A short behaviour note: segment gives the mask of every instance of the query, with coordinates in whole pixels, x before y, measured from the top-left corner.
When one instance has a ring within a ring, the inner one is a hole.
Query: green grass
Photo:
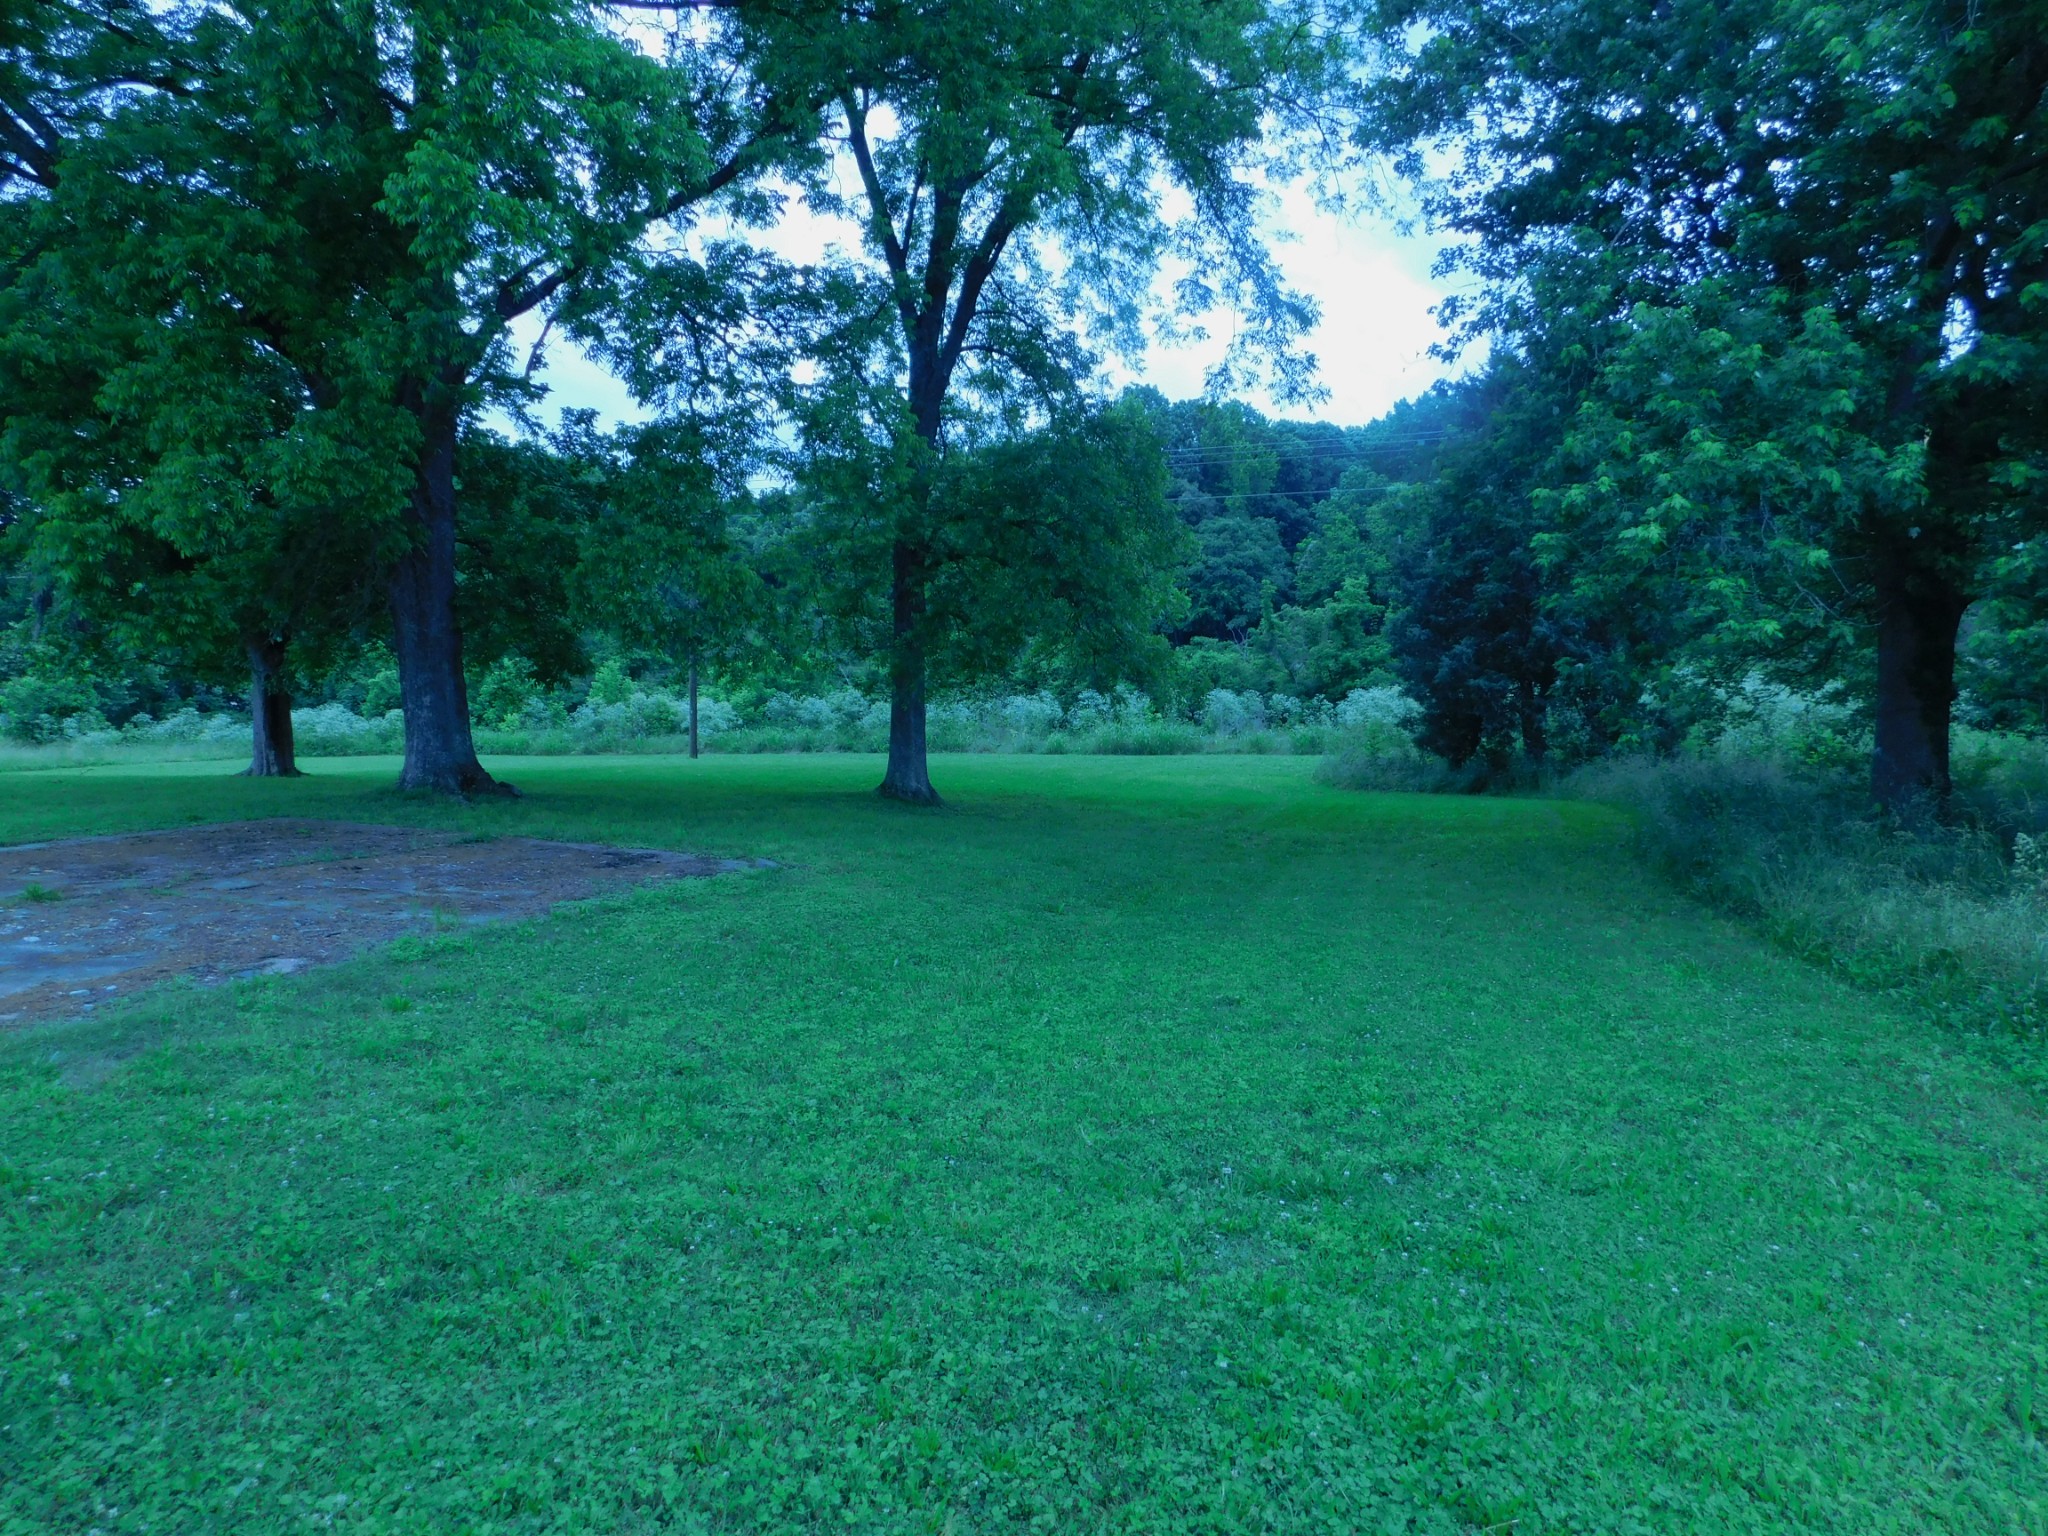
[[[1315,786],[1308,759],[944,759],[945,811],[910,813],[872,798],[873,759],[554,759],[504,765],[528,799],[468,808],[389,795],[391,762],[320,763],[303,782],[234,780],[218,764],[0,775],[0,841],[299,811],[767,855],[785,868],[592,902],[531,924],[404,944],[333,970],[154,997],[0,1047],[0,1529],[30,1531],[1140,1531],[2048,1531],[2048,1147],[2038,1094],[2001,1046],[1919,1025],[1682,903],[1626,859],[1620,818],[1592,804],[1361,795]]]

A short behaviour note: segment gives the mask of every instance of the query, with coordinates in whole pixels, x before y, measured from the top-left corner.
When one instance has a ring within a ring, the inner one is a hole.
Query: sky
[[[1267,414],[1314,418],[1346,426],[1364,424],[1458,370],[1430,354],[1443,335],[1432,312],[1449,291],[1431,270],[1441,243],[1404,229],[1391,213],[1338,214],[1321,207],[1304,187],[1287,187],[1277,193],[1265,224],[1275,259],[1291,283],[1317,301],[1322,317],[1309,342],[1328,396],[1320,404],[1282,406],[1256,393],[1244,397]],[[545,420],[558,408],[590,408],[606,422],[635,419],[642,414],[616,379],[570,346],[551,340],[537,377],[551,388]],[[1111,383],[1147,383],[1175,400],[1202,394],[1205,370],[1221,351],[1229,333],[1229,315],[1208,316],[1209,342],[1152,346],[1140,360],[1112,366]],[[814,261],[853,244],[853,230],[794,209],[768,242],[790,260]],[[515,339],[528,346],[539,332],[532,318]]]

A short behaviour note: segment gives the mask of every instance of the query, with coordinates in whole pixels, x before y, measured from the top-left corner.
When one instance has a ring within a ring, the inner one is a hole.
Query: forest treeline
[[[927,802],[929,701],[977,689],[1101,696],[1132,686],[1186,714],[1220,690],[1328,701],[1397,686],[1416,702],[1418,743],[1476,776],[1694,742],[1767,683],[1834,699],[1865,724],[1871,788],[1895,809],[1947,796],[1958,706],[1981,724],[2039,732],[2048,722],[2048,625],[2040,580],[2048,440],[2048,4],[1431,0],[635,4],[276,0],[166,7],[129,0],[25,0],[0,19],[0,513],[6,574],[0,708],[32,729],[241,697],[252,715],[254,772],[292,770],[291,703],[392,677],[410,787],[488,793],[471,726],[483,678],[588,679],[601,661],[659,682],[714,677],[722,694],[848,690],[888,702],[888,795]],[[1263,240],[1263,189],[1284,174],[1355,201],[1396,187],[1448,241],[1450,349],[1484,363],[1363,429],[1267,418],[1230,398],[1255,382],[1313,414],[1315,305],[1288,287]],[[1201,402],[1103,388],[1106,363],[1142,347],[1164,269],[1181,320],[1229,311],[1234,335]],[[638,426],[540,425],[537,364],[567,340],[618,373],[648,413]],[[843,221],[852,249],[804,264],[763,237],[795,212]]]

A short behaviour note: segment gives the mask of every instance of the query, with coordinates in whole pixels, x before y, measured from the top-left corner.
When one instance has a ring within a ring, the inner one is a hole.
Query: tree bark
[[[888,763],[879,792],[883,797],[918,805],[936,805],[941,802],[929,779],[926,734],[926,671],[922,626],[925,597],[925,573],[917,549],[901,538],[894,545],[892,557],[892,595],[893,641],[891,663],[891,707]]]
[[[245,777],[301,776],[296,766],[290,695],[286,690],[283,672],[287,648],[285,640],[269,636],[256,636],[245,641],[251,668],[250,710],[252,719],[252,758]]]
[[[688,687],[688,713],[689,756],[692,761],[699,757],[699,680],[697,655],[693,650],[689,662]]]
[[[452,418],[422,421],[426,434],[410,507],[412,543],[393,568],[390,591],[404,718],[405,757],[399,788],[465,795],[515,793],[486,773],[475,754],[462,663],[461,637],[455,610],[456,522],[455,475],[456,421]]]
[[[1939,809],[1951,794],[1950,739],[1958,633],[1969,600],[1951,577],[1910,543],[1879,556],[1877,579],[1878,616],[1877,679],[1872,785],[1876,801],[1897,813],[1913,815]]]
[[[1525,678],[1518,683],[1517,698],[1520,734],[1526,759],[1534,765],[1543,765],[1547,754],[1547,735],[1546,726],[1547,700],[1533,681]]]

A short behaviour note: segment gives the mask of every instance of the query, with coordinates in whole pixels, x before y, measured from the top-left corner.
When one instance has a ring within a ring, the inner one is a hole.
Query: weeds
[[[1567,782],[1571,792],[1628,808],[1635,814],[1639,844],[1650,861],[1689,892],[1752,923],[1781,946],[1866,986],[1907,997],[1945,1020],[1971,1028],[2038,1034],[2048,1025],[2048,887],[2043,884],[2042,802],[2006,764],[1969,763],[1948,817],[1907,826],[1878,814],[1858,780],[1844,772],[1749,758],[1724,756],[1612,763],[1584,770]]]

